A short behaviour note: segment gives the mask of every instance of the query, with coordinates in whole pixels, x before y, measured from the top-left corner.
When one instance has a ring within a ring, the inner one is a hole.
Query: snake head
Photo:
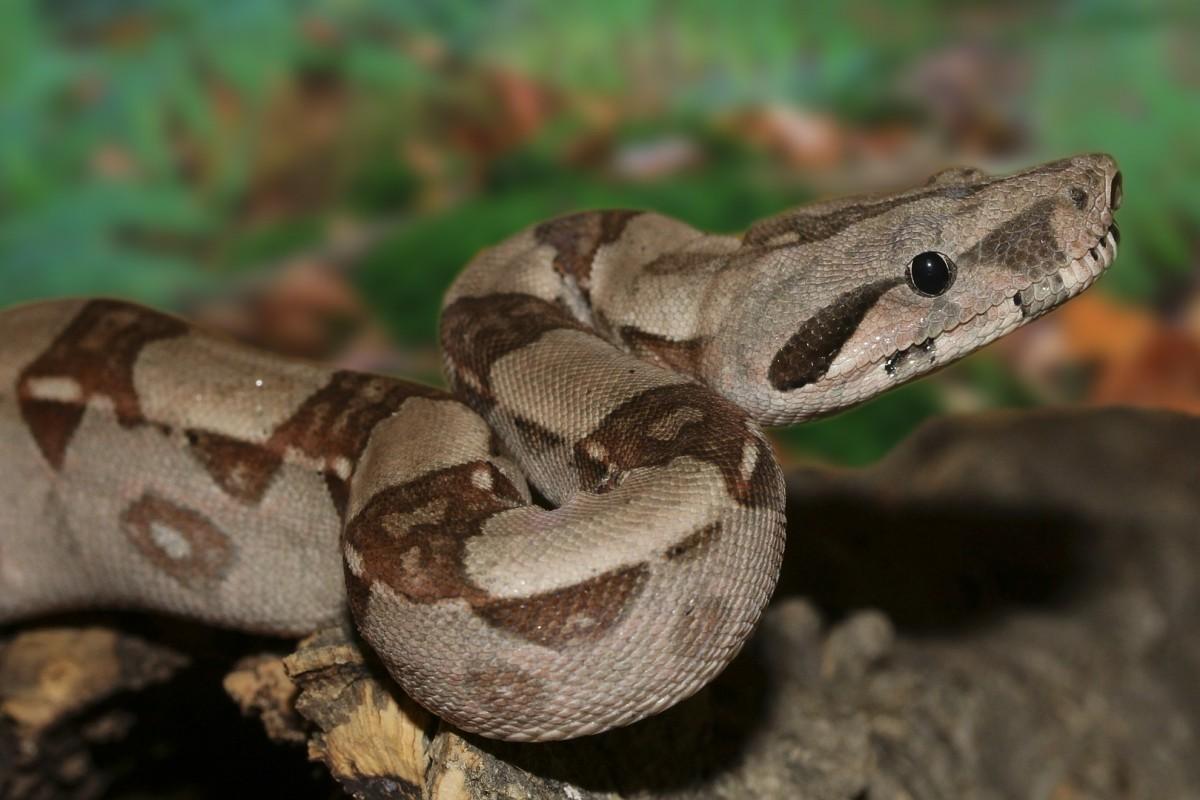
[[[743,237],[735,288],[714,301],[717,326],[703,371],[705,380],[752,413],[761,424],[786,424],[837,411],[953,361],[1033,319],[1089,287],[1114,260],[1119,236],[1112,214],[1121,204],[1122,180],[1115,160],[1106,154],[1090,154],[1056,161],[1000,178],[971,169],[952,169],[936,174],[924,185],[902,193],[841,199],[786,212],[752,226]]]

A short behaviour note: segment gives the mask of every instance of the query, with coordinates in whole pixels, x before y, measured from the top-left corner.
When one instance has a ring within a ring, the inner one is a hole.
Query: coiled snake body
[[[161,610],[240,629],[290,635],[305,634],[350,608],[362,635],[412,697],[461,728],[504,739],[546,740],[597,732],[653,714],[691,694],[726,666],[750,633],[773,590],[784,547],[783,480],[759,425],[788,423],[844,408],[974,350],[1084,289],[1113,261],[1120,178],[1108,156],[1080,156],[1000,178],[954,169],[911,191],[813,204],[758,223],[740,237],[707,235],[655,213],[588,211],[538,224],[476,257],[448,291],[440,337],[450,393],[398,380],[285,360],[200,332],[178,319],[120,301],[64,300],[10,308],[0,321],[0,622],[68,608],[122,606]],[[531,503],[530,484],[550,503]]]

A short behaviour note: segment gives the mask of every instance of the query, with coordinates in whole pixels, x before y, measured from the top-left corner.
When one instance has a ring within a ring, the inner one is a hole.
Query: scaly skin
[[[724,668],[750,634],[774,588],[783,549],[783,477],[758,426],[794,422],[847,407],[971,352],[1087,288],[1115,257],[1119,174],[1108,156],[1079,156],[1001,178],[951,169],[911,192],[817,203],[761,221],[740,237],[711,236],[654,213],[590,211],[538,224],[474,258],[447,294],[440,331],[450,393],[406,382],[289,361],[233,344],[166,315],[115,301],[59,301],[8,309],[0,318],[0,554],[0,622],[67,608],[126,606],[161,610],[236,628],[289,635],[304,634],[351,608],[360,631],[407,692],[443,718],[483,735],[516,740],[560,739],[597,732],[659,712],[694,692]],[[550,510],[531,503],[529,483],[556,506]]]

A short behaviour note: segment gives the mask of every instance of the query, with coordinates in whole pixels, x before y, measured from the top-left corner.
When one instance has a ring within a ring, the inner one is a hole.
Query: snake
[[[248,632],[298,638],[350,613],[358,634],[406,694],[448,723],[484,737],[521,741],[567,739],[605,731],[659,713],[698,691],[724,669],[750,636],[774,591],[786,543],[784,474],[763,429],[835,413],[963,357],[1090,287],[1116,257],[1122,178],[1113,157],[1088,153],[997,176],[972,168],[951,168],[910,189],[824,200],[757,221],[739,235],[710,234],[650,210],[588,210],[540,222],[477,254],[448,288],[441,311],[440,342],[446,389],[293,359],[251,348],[170,315],[115,298],[54,299],[14,305],[0,314],[0,622],[15,623],[68,609],[142,609]]]

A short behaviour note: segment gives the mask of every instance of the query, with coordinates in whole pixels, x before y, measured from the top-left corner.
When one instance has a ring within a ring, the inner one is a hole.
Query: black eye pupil
[[[945,257],[936,252],[930,251],[916,256],[909,265],[908,276],[910,284],[918,293],[928,296],[937,296],[943,294],[951,285],[953,277],[951,269]]]

